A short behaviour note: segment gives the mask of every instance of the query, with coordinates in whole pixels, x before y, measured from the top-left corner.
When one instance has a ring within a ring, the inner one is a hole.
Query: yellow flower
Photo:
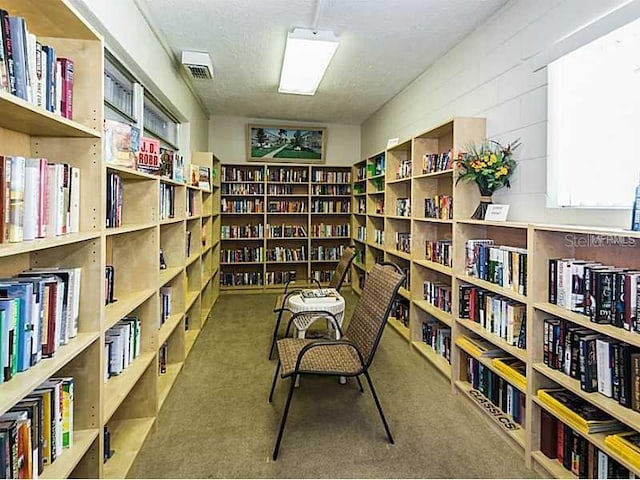
[[[491,154],[490,159],[489,157],[488,165],[492,165],[497,162],[497,156],[495,154]]]
[[[501,177],[499,176],[507,175],[508,171],[506,167],[502,166],[504,167],[501,167],[496,171],[495,176],[497,178]]]
[[[487,165],[488,164],[484,161],[480,163],[481,168],[482,167],[486,167]]]

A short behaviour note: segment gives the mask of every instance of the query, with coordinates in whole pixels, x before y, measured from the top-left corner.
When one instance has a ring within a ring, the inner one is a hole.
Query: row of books
[[[160,185],[160,216],[159,214],[160,220],[162,220],[176,217],[175,216],[175,187],[176,186],[162,183]]]
[[[263,199],[236,199],[236,200],[225,198],[221,198],[221,212],[226,213],[264,213],[265,209],[265,203]]]
[[[277,285],[284,284],[296,280],[296,276],[297,274],[295,270],[290,271],[284,271],[266,272],[265,279],[265,285]]]
[[[526,395],[520,391],[508,381],[475,358],[469,356],[467,367],[467,381],[470,383],[474,390],[480,393],[495,407],[505,414],[511,417],[512,423],[508,417],[500,421],[508,428],[515,429],[519,425],[524,425],[526,418]]]
[[[74,377],[52,377],[39,386],[0,417],[0,478],[25,479],[36,478],[43,473],[45,466],[51,465],[63,455],[65,451],[74,446]]]
[[[385,173],[386,163],[386,157],[384,153],[382,153],[371,159],[367,167],[368,169],[368,177],[382,175]]]
[[[397,198],[396,201],[396,216],[409,217],[411,216],[411,204],[409,198]]]
[[[449,195],[436,195],[431,198],[425,198],[425,218],[442,219],[453,219],[453,197]]]
[[[256,168],[250,167],[240,168],[232,166],[221,165],[221,182],[263,182],[265,177],[265,172],[263,168]]]
[[[396,297],[393,302],[390,312],[390,316],[394,318],[398,321],[402,323],[405,327],[409,327],[409,321],[410,309],[408,301],[404,298]]]
[[[637,348],[560,319],[544,319],[543,354],[543,363],[551,368],[561,371],[570,377],[579,380],[581,389],[587,392],[598,392],[619,402],[623,406],[640,412],[640,353]]]
[[[60,346],[66,344],[77,335],[79,319],[81,268],[33,268],[14,277],[0,279],[0,362],[2,369],[0,373],[0,383],[11,380],[18,372],[23,372],[36,365],[44,357],[52,357]]]
[[[313,270],[311,277],[317,281],[322,283],[326,283],[330,282],[335,274],[335,270]],[[345,283],[349,284],[349,275],[348,272],[345,279]]]
[[[451,313],[452,309],[452,291],[450,285],[440,282],[425,281],[423,284],[423,298],[429,303],[433,305],[440,310]]]
[[[198,214],[197,192],[189,189],[186,196],[186,212],[189,217],[194,216]]]
[[[471,239],[466,241],[466,271],[468,275],[493,283],[523,295],[527,293],[527,249],[507,246],[496,246],[492,239]]]
[[[303,213],[307,211],[307,205],[306,201],[296,201],[286,200],[276,201],[270,200],[267,205],[267,212],[272,213]]]
[[[376,215],[383,215],[385,212],[385,206],[384,197],[380,198],[375,199],[374,210]]]
[[[310,206],[312,213],[350,213],[350,200],[326,200],[312,199]]]
[[[121,374],[140,354],[141,350],[141,328],[140,319],[136,317],[125,317],[114,326],[105,332],[104,358],[105,358],[104,379],[106,383],[110,377]]]
[[[453,245],[451,240],[437,240],[435,241],[425,240],[425,259],[445,266],[452,267],[453,257]]]
[[[160,309],[161,313],[160,318],[160,325],[163,325],[171,315],[171,300],[173,287],[169,286],[165,286],[160,289]]]
[[[264,195],[264,184],[260,183],[222,183],[221,188],[221,195]],[[287,185],[269,185],[269,194],[291,194],[292,187]],[[273,187],[287,187],[285,188],[271,188]]]
[[[357,226],[356,239],[362,242],[366,242],[366,233],[367,231],[365,226]]]
[[[395,232],[395,248],[400,251],[409,254],[411,253],[411,233],[405,232]]]
[[[308,183],[308,169],[298,169],[275,167],[267,167],[267,175],[268,181],[273,182],[298,183]]]
[[[36,106],[57,114],[69,119],[73,118],[74,63],[71,59],[56,56],[55,47],[48,45],[43,45],[29,29],[26,20],[19,16],[10,16],[6,10],[0,9],[0,27],[2,40],[0,44],[0,89],[8,92]]]
[[[335,261],[339,260],[344,252],[344,244],[337,247],[330,247],[319,245],[311,248],[310,255],[311,260],[328,260]]]
[[[395,179],[401,179],[410,178],[412,175],[412,161],[409,159],[400,160],[400,161],[396,167],[395,172]]]
[[[433,173],[453,168],[453,163],[450,149],[448,152],[440,153],[427,153],[423,155],[422,160],[422,173],[424,174]]]
[[[522,304],[501,296],[474,286],[459,285],[459,314],[460,318],[472,320],[489,332],[503,339],[508,343],[519,348],[526,348],[526,306]]]
[[[313,169],[312,171],[311,178],[312,182],[333,183],[351,183],[351,171],[335,171],[317,170]]]
[[[124,185],[122,178],[118,173],[112,172],[107,172],[107,179],[106,204],[106,227],[111,228],[120,227],[123,223]]]
[[[434,319],[430,319],[422,323],[422,340],[434,350],[437,354],[441,356],[449,363],[451,362],[451,329]]]
[[[247,247],[232,249],[221,249],[221,263],[236,263],[259,262],[264,261],[264,247],[261,246],[257,247]]]
[[[362,214],[366,214],[366,199],[364,198],[358,198],[357,201],[356,213]]]
[[[161,375],[165,374],[167,372],[168,354],[168,343],[164,342],[160,347],[158,354],[158,374]]]
[[[264,285],[262,272],[230,272],[222,270],[220,277],[222,286],[235,286]]]
[[[640,331],[638,324],[638,300],[640,296],[640,272],[628,269],[604,265],[594,261],[569,259],[549,259],[549,274],[548,297],[549,302],[589,317],[593,323],[608,324],[627,330]]]
[[[307,237],[307,233],[306,228],[302,225],[273,225],[267,224],[266,230],[270,238],[302,238]]]
[[[303,261],[307,260],[306,250],[304,246],[297,248],[276,247],[266,250],[266,261],[282,262]]]
[[[224,239],[247,238],[264,238],[264,225],[260,224],[252,225],[251,223],[246,225],[221,225],[221,238]]]
[[[546,410],[541,410],[541,427],[540,448],[543,454],[551,459],[555,459],[568,471],[581,478],[601,478],[612,479],[616,478],[623,479],[633,478],[628,469],[584,438],[580,433],[566,423],[562,422]],[[636,432],[628,432],[624,438],[617,434],[605,436],[605,445],[610,446],[607,441],[611,438],[617,439],[622,438],[629,439],[629,443],[638,442],[635,438]]]
[[[356,172],[356,181],[361,181],[366,179],[367,175],[366,165],[362,165],[358,166]]]
[[[320,223],[311,226],[311,233],[313,237],[350,237],[350,224],[338,224],[336,225]]]
[[[314,195],[351,195],[351,185],[340,185],[322,184],[320,185],[311,185],[311,194]]]
[[[374,239],[373,239],[375,244],[382,245],[384,244],[384,230],[376,229],[374,229]]]
[[[0,242],[20,242],[37,238],[53,237],[79,231],[80,189],[80,169],[65,163],[50,163],[44,158],[28,158],[17,156],[0,156]]]

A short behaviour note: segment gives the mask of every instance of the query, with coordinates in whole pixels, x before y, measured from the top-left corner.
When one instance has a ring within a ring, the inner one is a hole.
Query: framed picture
[[[247,148],[249,161],[260,161],[276,163],[281,162],[308,163],[325,163],[326,128],[320,127],[272,126],[248,125],[248,141]]]

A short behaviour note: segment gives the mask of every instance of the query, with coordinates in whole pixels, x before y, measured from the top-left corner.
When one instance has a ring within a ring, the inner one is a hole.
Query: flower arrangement
[[[481,195],[481,203],[471,217],[475,219],[484,219],[484,215],[488,206],[491,202],[491,196],[498,190],[504,187],[510,188],[510,178],[516,167],[517,163],[513,158],[513,152],[522,145],[518,139],[504,146],[494,140],[486,140],[478,146],[474,144],[470,145],[467,152],[460,154],[457,164],[460,169],[457,177],[456,184],[461,181],[472,181],[477,184]]]

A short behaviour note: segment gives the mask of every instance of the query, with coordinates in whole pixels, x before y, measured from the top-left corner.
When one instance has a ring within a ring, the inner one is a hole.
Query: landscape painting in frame
[[[325,163],[326,128],[316,127],[266,126],[248,125],[248,160],[252,161],[311,163]]]

